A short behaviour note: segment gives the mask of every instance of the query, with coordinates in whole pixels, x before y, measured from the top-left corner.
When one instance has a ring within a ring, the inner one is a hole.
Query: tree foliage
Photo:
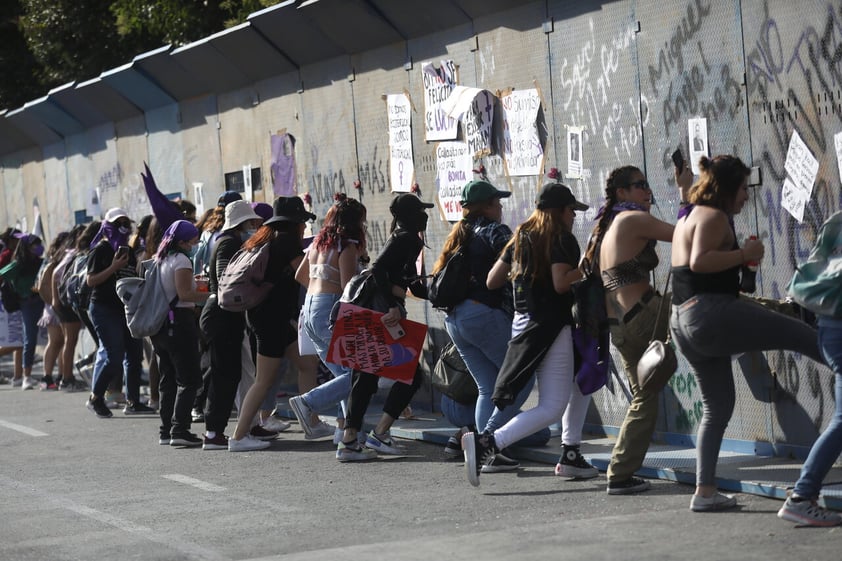
[[[128,62],[138,54],[169,44],[180,46],[197,40],[244,21],[248,15],[276,2],[272,0],[0,0],[0,77],[0,108],[13,108],[46,94],[49,89],[68,82],[87,80]]]

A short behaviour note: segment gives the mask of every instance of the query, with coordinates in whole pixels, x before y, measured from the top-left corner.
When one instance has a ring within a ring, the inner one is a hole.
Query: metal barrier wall
[[[840,207],[839,171],[834,141],[842,116],[842,1],[729,0],[558,1],[494,2],[490,13],[462,13],[456,24],[351,54],[320,59],[231,91],[196,95],[48,142],[0,156],[4,224],[14,224],[31,215],[31,200],[38,198],[49,235],[71,226],[92,185],[100,189],[102,209],[122,204],[138,217],[149,212],[138,173],[147,160],[163,191],[193,198],[193,183],[203,183],[206,207],[224,190],[224,175],[250,165],[263,171],[254,199],[272,201],[270,135],[286,131],[295,137],[298,192],[311,194],[313,212],[322,217],[339,190],[361,199],[369,209],[369,245],[374,255],[388,238],[390,193],[387,118],[383,95],[408,91],[414,106],[412,134],[416,178],[424,200],[436,197],[435,144],[424,142],[422,61],[454,60],[460,84],[492,90],[539,88],[543,99],[543,117],[548,133],[545,168],[566,169],[567,127],[582,126],[583,177],[564,180],[591,209],[577,217],[576,234],[583,246],[593,225],[608,172],[630,163],[645,170],[659,205],[652,211],[669,221],[679,205],[669,154],[680,144],[688,155],[688,118],[706,117],[711,154],[730,153],[759,168],[762,179],[735,225],[740,238],[756,232],[768,247],[758,278],[762,297],[781,298],[796,263],[806,257],[819,224]],[[827,369],[789,352],[735,358],[738,404],[726,437],[755,447],[760,453],[803,453],[833,413],[833,378]],[[664,436],[689,440],[701,417],[701,398],[687,363],[683,361],[665,393],[658,428]],[[781,207],[785,159],[792,132],[797,132],[821,166],[801,223]],[[514,227],[529,214],[543,177],[506,177],[499,155],[482,159],[492,182],[515,193],[504,201],[504,220]],[[608,387],[596,394],[588,423],[610,431],[622,422],[628,400],[624,375],[615,373]],[[431,326],[425,362],[431,363],[445,338],[442,315],[421,302],[411,302],[409,314]],[[424,259],[429,269],[451,226],[436,217],[430,221]],[[669,244],[660,244],[662,263],[655,274],[660,285],[665,281]]]

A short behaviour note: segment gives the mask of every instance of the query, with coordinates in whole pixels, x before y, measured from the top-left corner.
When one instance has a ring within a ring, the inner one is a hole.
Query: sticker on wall
[[[446,220],[454,222],[462,219],[462,208],[460,202],[462,189],[467,182],[473,178],[473,161],[467,143],[461,142],[441,142],[436,147],[436,161],[438,192],[440,206]]]
[[[582,178],[583,162],[582,135],[583,126],[567,127],[567,144],[568,168],[567,177],[572,178]]]
[[[688,120],[688,128],[691,169],[694,175],[699,175],[699,159],[703,156],[709,155],[708,148],[708,135],[706,118],[695,118]]]
[[[541,174],[544,158],[544,150],[540,140],[537,124],[537,120],[541,103],[540,95],[537,89],[529,89],[512,91],[501,96],[501,102],[503,117],[503,158],[509,176],[533,176]]]
[[[457,138],[458,128],[458,121],[447,115],[442,105],[450,95],[458,80],[457,67],[452,60],[442,60],[438,68],[431,62],[423,63],[421,67],[424,89],[425,115],[425,141],[452,140]]]
[[[392,192],[410,192],[415,176],[411,128],[411,114],[412,108],[408,93],[390,94],[386,96],[390,153],[389,162],[390,184]]]

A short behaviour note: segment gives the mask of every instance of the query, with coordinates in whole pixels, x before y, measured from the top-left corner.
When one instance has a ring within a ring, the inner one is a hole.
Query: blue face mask
[[[198,248],[198,245],[191,245],[188,251],[187,252],[187,256],[192,259],[196,256]]]
[[[257,230],[255,229],[248,229],[242,232],[241,233],[241,240],[244,242],[248,240],[250,238],[255,234]]]

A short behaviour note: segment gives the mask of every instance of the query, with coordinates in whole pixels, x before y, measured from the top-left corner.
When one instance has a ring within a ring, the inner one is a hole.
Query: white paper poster
[[[491,141],[495,96],[491,91],[461,86],[455,86],[450,96],[442,103],[442,107],[448,116],[458,119],[463,123],[464,131],[463,137],[468,144],[470,152],[475,159],[492,153]]]
[[[567,132],[567,142],[568,168],[567,177],[574,178],[582,178],[583,163],[582,136],[583,127],[568,127]]]
[[[473,160],[467,144],[463,142],[442,142],[436,146],[436,163],[439,200],[446,219],[450,221],[459,221],[462,217],[462,209],[460,203],[462,189],[467,182],[473,178],[472,172]]]
[[[516,90],[501,98],[504,122],[503,129],[504,138],[503,155],[509,176],[532,176],[540,174],[543,161],[543,149],[541,145],[536,122],[541,101],[536,88],[526,90]]]
[[[436,67],[432,62],[422,63],[422,74],[424,89],[425,117],[425,141],[444,140],[451,140],[457,138],[457,129],[458,123],[457,119],[448,116],[441,105],[450,95],[457,82],[456,64],[451,60],[441,60],[441,67]]]
[[[801,223],[803,220],[804,210],[810,194],[807,194],[800,188],[788,177],[786,177],[783,184],[781,202],[782,207],[788,211],[795,218]]]
[[[242,166],[244,192],[243,199],[251,203],[253,200],[252,169],[250,164]]]
[[[812,155],[809,149],[800,137],[797,131],[793,131],[787,152],[785,163],[785,170],[789,176],[799,189],[805,193],[808,200],[811,194],[819,166],[818,160]]]
[[[194,193],[193,194],[193,201],[196,207],[196,216],[200,217],[204,215],[205,211],[204,199],[203,194],[203,182],[193,182],[192,185]]]
[[[98,220],[102,214],[100,200],[100,190],[96,187],[92,187],[88,189],[86,204],[86,215]]]
[[[390,158],[389,163],[391,192],[410,192],[414,177],[414,169],[411,124],[411,104],[406,94],[389,94],[387,98],[387,105],[389,136]]]
[[[842,132],[835,134],[834,137],[834,141],[838,168],[840,180],[842,180]]]
[[[688,132],[689,140],[691,169],[694,175],[699,175],[700,171],[698,163],[701,157],[708,155],[708,141],[707,122],[705,118],[688,119]]]

